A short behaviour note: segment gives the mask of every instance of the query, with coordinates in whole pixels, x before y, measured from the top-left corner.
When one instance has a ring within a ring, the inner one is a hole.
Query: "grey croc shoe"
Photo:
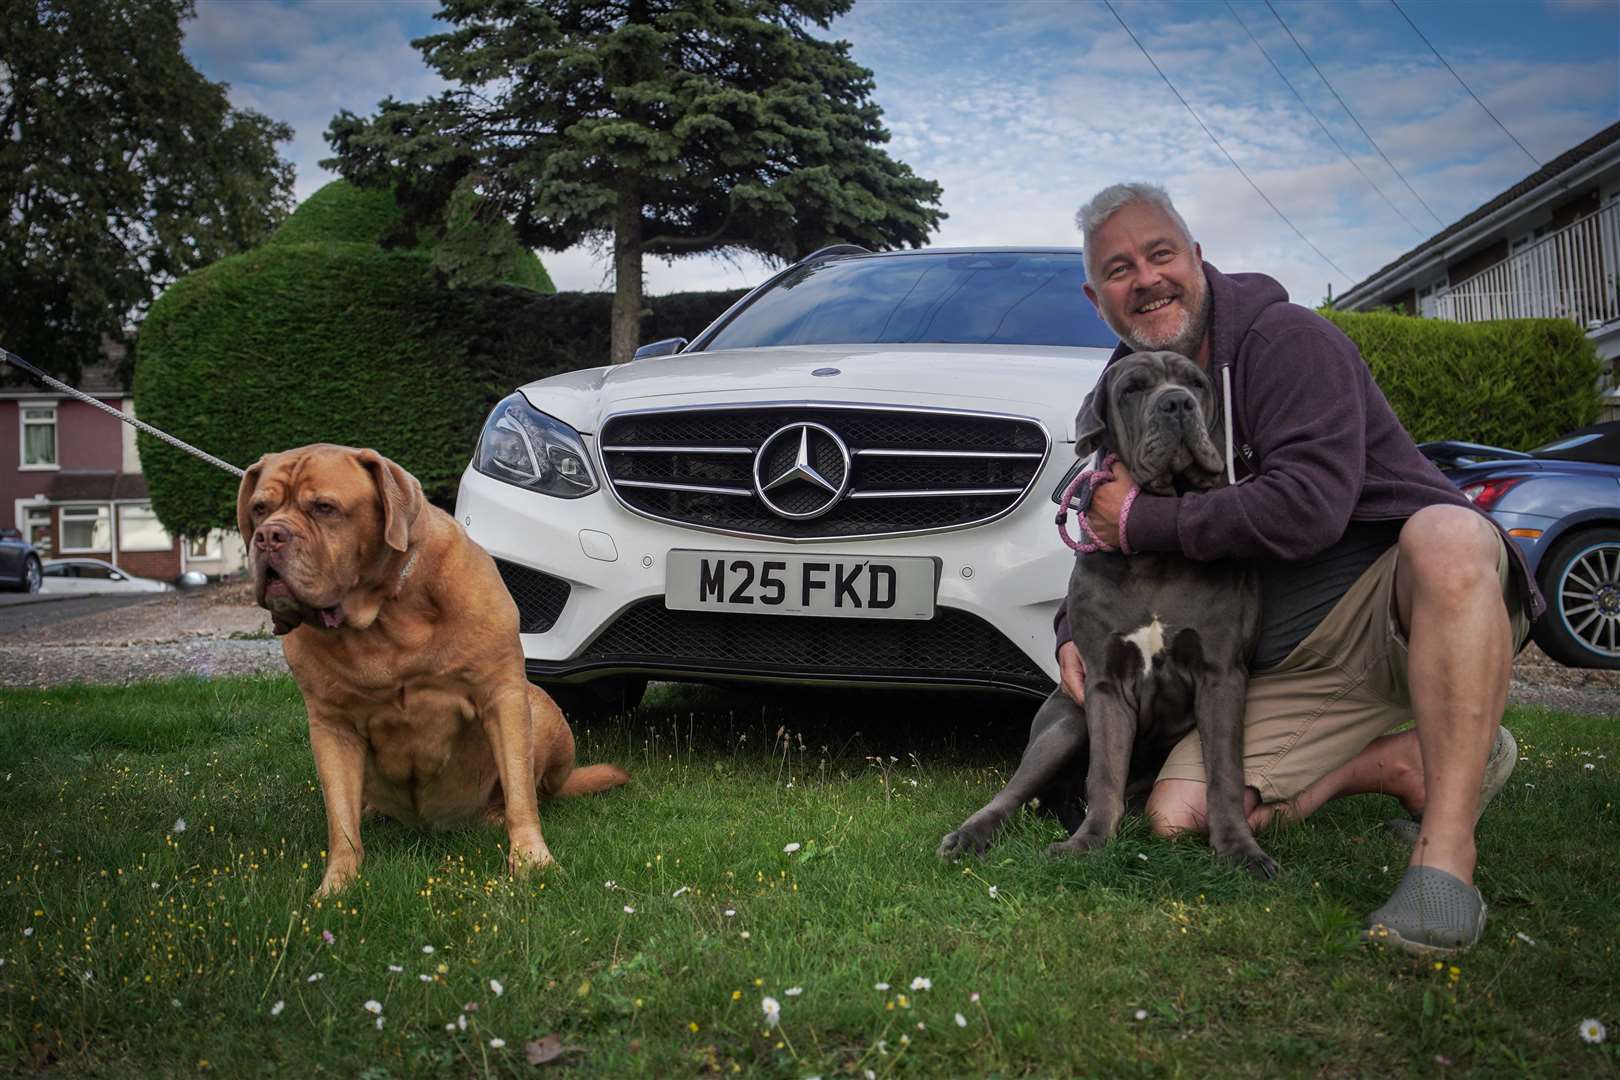
[[[1448,873],[1433,867],[1410,866],[1388,901],[1365,919],[1361,938],[1363,942],[1393,945],[1416,955],[1460,952],[1480,941],[1486,922],[1486,905],[1478,889]]]
[[[1483,775],[1475,821],[1476,826],[1486,807],[1501,791],[1514,770],[1518,756],[1516,740],[1508,729],[1499,726]],[[1385,823],[1385,828],[1408,845],[1415,844],[1421,829],[1421,815],[1408,818],[1394,819]]]

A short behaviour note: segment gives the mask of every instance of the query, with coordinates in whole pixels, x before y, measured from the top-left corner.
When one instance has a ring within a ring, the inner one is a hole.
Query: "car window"
[[[1008,344],[1113,347],[1118,341],[1083,294],[1084,266],[1079,253],[992,252],[988,253],[920,254],[824,260],[796,267],[743,309],[703,347],[708,350],[782,345],[916,343]]]
[[[84,578],[103,579],[111,579],[115,575],[111,567],[98,564],[88,563],[77,565],[78,577]]]
[[[42,572],[43,577],[64,578],[71,576],[70,568],[66,565],[58,564],[45,567]]]

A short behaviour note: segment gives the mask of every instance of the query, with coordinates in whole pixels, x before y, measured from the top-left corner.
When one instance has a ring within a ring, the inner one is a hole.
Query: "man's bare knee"
[[[1204,832],[1207,828],[1206,799],[1206,784],[1195,781],[1172,779],[1159,781],[1154,785],[1145,810],[1153,833],[1161,837],[1173,837],[1184,831]]]

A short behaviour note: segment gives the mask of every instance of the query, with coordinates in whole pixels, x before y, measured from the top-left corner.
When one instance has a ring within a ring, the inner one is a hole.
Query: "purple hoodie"
[[[1133,551],[1178,552],[1197,560],[1232,558],[1298,560],[1320,553],[1339,539],[1350,521],[1403,521],[1424,506],[1446,503],[1474,507],[1418,450],[1392,410],[1354,344],[1324,317],[1289,301],[1285,289],[1272,278],[1259,274],[1225,275],[1206,261],[1203,266],[1210,293],[1210,375],[1219,390],[1230,376],[1237,485],[1180,496],[1138,495],[1128,518],[1127,533]],[[1546,608],[1518,545],[1507,539],[1515,585],[1532,620]],[[1061,612],[1056,624],[1059,644],[1069,639],[1066,614]],[[1121,343],[1109,363],[1133,351]]]

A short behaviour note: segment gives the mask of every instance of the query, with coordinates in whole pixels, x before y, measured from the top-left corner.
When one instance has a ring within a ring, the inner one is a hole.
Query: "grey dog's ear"
[[[1096,385],[1083,401],[1076,418],[1076,439],[1075,450],[1077,457],[1087,457],[1096,451],[1107,431],[1109,408],[1109,385],[1117,369],[1117,364],[1110,364],[1102,373]]]

